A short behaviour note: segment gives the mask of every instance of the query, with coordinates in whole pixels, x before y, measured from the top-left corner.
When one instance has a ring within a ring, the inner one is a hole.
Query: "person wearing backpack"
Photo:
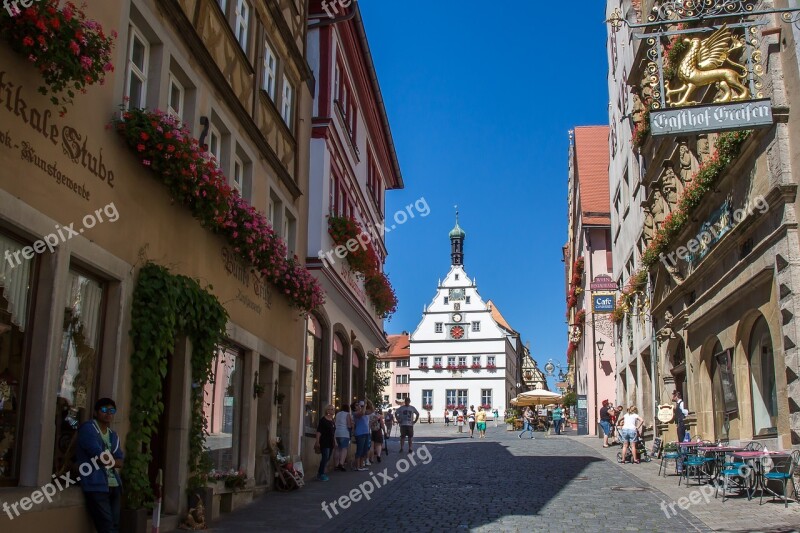
[[[98,533],[115,533],[119,531],[122,484],[117,469],[122,467],[124,456],[117,433],[110,429],[116,410],[115,402],[109,398],[101,398],[94,404],[94,419],[83,423],[79,428],[75,456],[75,460],[82,470],[85,463],[93,466],[91,473],[84,476],[81,469],[80,484],[84,494],[87,509]],[[113,456],[113,464],[109,461]]]
[[[385,425],[383,414],[378,408],[370,417],[370,425],[369,423],[372,445],[371,456],[370,461],[374,461],[381,462],[381,452],[384,441]]]

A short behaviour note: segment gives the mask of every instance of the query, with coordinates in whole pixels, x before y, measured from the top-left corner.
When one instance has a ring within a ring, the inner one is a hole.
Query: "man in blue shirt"
[[[116,470],[122,467],[124,455],[122,451],[117,433],[109,428],[117,409],[115,403],[111,398],[102,398],[94,404],[94,419],[83,424],[79,427],[76,451],[76,460],[79,465],[80,482],[86,501],[86,505],[95,527],[99,533],[115,533],[119,532],[120,510],[120,502],[122,487],[121,479]]]
[[[552,418],[556,434],[559,435],[561,434],[561,426],[563,419],[563,411],[560,404],[556,404],[556,406],[552,412]]]

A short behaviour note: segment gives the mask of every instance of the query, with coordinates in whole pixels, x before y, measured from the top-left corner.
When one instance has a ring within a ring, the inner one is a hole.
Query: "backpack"
[[[382,428],[380,423],[381,419],[379,415],[372,415],[370,421],[370,430],[373,431],[378,431]]]

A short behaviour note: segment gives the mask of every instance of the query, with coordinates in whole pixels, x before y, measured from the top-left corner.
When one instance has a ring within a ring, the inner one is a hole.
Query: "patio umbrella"
[[[562,396],[558,393],[550,391],[536,389],[519,394],[512,402],[516,405],[523,406],[529,406],[543,404],[547,401],[549,403],[556,400],[561,400]]]

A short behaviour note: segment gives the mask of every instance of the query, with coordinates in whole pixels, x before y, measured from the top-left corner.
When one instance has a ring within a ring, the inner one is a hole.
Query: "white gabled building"
[[[466,234],[459,226],[456,216],[456,225],[450,233],[452,265],[445,279],[440,282],[434,300],[426,307],[421,321],[410,338],[410,402],[424,414],[425,405],[430,405],[434,419],[442,418],[445,408],[452,410],[453,406],[488,405],[502,413],[517,392],[516,383],[520,382],[518,364],[521,346],[519,333],[499,324],[495,316],[502,318],[492,304],[483,300],[478,292],[474,279],[469,278],[463,266],[463,242]]]

